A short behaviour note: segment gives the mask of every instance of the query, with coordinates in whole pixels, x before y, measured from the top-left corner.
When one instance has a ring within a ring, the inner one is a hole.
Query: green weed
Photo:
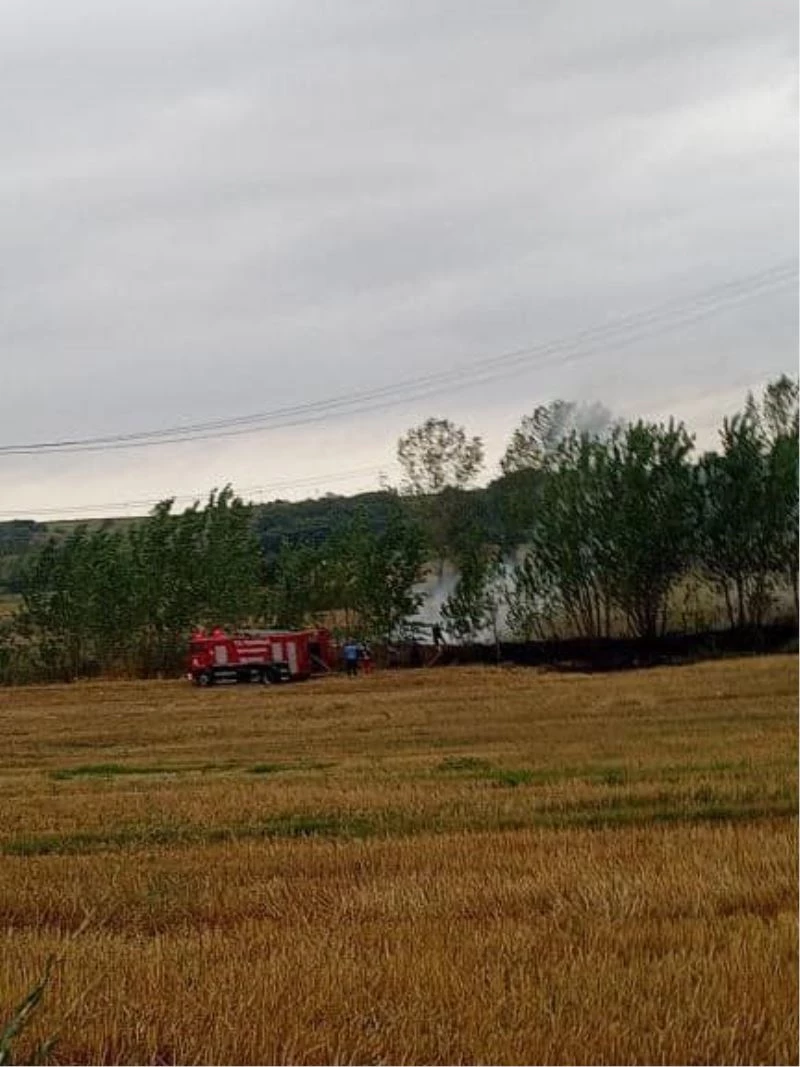
[[[527,785],[537,781],[537,775],[534,771],[522,769],[511,769],[507,770],[493,770],[489,776],[497,785],[514,788],[523,785]]]
[[[60,769],[50,773],[51,779],[61,781],[79,778],[95,778],[108,779],[120,776],[147,776],[170,775],[198,772],[202,773],[221,770],[232,770],[232,764],[212,762],[210,763],[175,765],[158,764],[144,765],[132,765],[113,763],[85,764],[70,768]]]
[[[479,758],[463,756],[456,757],[450,756],[439,763],[436,769],[441,772],[448,773],[484,774],[492,771],[492,764],[488,760]]]
[[[13,1044],[30,1020],[42,1000],[49,981],[53,962],[52,957],[48,962],[43,976],[12,1013],[0,1032],[0,1065],[13,1065]],[[56,1042],[56,1038],[50,1038],[40,1044],[26,1062],[33,1064],[44,1063]]]

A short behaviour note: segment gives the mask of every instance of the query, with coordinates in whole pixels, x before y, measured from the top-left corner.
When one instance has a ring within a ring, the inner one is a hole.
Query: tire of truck
[[[266,686],[273,684],[275,680],[270,669],[263,669],[261,676],[261,680],[262,684]]]
[[[214,677],[212,671],[204,670],[197,675],[195,680],[197,685],[201,687],[207,687],[213,685],[214,681]]]

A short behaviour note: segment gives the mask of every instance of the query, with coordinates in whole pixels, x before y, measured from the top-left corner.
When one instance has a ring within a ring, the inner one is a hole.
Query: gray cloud
[[[561,335],[770,266],[797,254],[797,12],[789,2],[717,2],[484,4],[306,3],[53,3],[7,0],[0,11],[0,86],[7,104],[0,119],[0,242],[1,437],[5,442],[142,429],[304,402],[392,381]],[[515,379],[350,423],[344,458],[332,450],[343,426],[307,430],[308,457],[288,432],[229,445],[195,446],[123,456],[2,462],[0,490],[6,510],[190,492],[220,473],[241,485],[266,484],[260,454],[280,452],[282,476],[389,462],[398,430],[435,410],[473,421],[500,449],[518,416],[553,396],[602,401],[623,414],[657,410],[667,400],[712,422],[734,391],[796,363],[796,293],[788,289],[673,337],[659,337],[570,366],[520,372]]]

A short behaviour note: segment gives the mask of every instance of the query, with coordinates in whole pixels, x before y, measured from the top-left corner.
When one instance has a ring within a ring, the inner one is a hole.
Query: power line
[[[331,475],[327,474],[294,479],[289,479],[264,485],[237,487],[236,492],[241,498],[246,494],[261,494],[324,482],[327,486],[367,475],[378,475],[385,472],[390,464],[380,466],[353,468]],[[68,511],[85,515],[90,512],[152,507],[169,497],[175,502],[191,503],[202,500],[208,496],[209,490],[203,492],[175,495],[163,494],[159,497],[102,503],[103,504],[69,506]],[[0,511],[0,519],[29,518],[34,514],[38,516],[63,516],[65,508],[31,508],[26,511]],[[753,384],[753,374],[749,371],[726,383],[729,389]],[[690,399],[695,403],[720,394],[719,386],[694,394]],[[781,369],[760,374],[762,381],[780,375]],[[657,406],[644,413],[645,418],[656,417],[661,408]],[[70,517],[64,517],[62,521],[72,521]]]
[[[208,491],[197,493],[183,494],[172,496],[165,494],[160,497],[64,507],[30,508],[26,513],[19,510],[11,511],[0,511],[0,518],[29,517],[33,512],[37,515],[63,515],[66,510],[72,513],[86,514],[90,512],[117,510],[129,508],[150,508],[168,498],[177,503],[181,502],[190,503],[204,500],[208,495]],[[380,466],[354,468],[332,474],[324,474],[294,479],[289,479],[264,485],[246,486],[236,489],[237,496],[252,495],[259,495],[297,487],[312,486],[318,483],[332,485],[371,475],[377,476],[386,470],[388,465]]]
[[[620,347],[704,320],[798,280],[797,262],[792,260],[683,298],[675,298],[649,309],[548,342],[519,349],[381,387],[304,404],[245,415],[135,433],[2,445],[0,455],[30,455],[121,450],[239,436],[265,430],[302,426],[340,416],[367,413],[492,382],[525,367],[568,363],[605,352],[610,344]]]

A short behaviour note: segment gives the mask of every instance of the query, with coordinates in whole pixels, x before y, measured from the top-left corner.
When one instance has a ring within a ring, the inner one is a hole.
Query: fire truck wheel
[[[261,675],[261,681],[263,685],[272,685],[274,680],[270,671],[268,670],[264,670]]]
[[[213,674],[209,671],[203,671],[196,677],[197,684],[202,687],[207,687],[213,684]]]

